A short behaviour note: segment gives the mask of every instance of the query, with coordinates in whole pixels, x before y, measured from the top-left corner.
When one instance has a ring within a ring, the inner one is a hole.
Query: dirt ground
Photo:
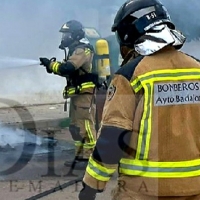
[[[33,158],[24,169],[12,175],[10,175],[8,180],[0,182],[0,200],[25,200],[40,193],[58,186],[62,187],[61,186],[62,184],[80,177],[84,174],[84,171],[79,171],[75,170],[74,173],[78,177],[72,177],[70,176],[66,177],[62,176],[70,170],[63,165],[64,161],[55,161],[55,169],[56,174],[63,174],[58,177],[43,177],[42,174],[45,175],[47,171],[47,163],[44,161],[39,161],[35,162]],[[78,195],[81,188],[81,182],[77,183],[64,189],[42,198],[40,199],[49,200],[73,200],[78,199]],[[99,200],[102,198],[105,200],[109,200],[111,191],[116,183],[116,176],[114,176],[108,184],[104,193],[98,195],[96,199]],[[68,131],[66,130],[56,134],[55,138],[63,140],[72,141],[71,137]]]
[[[21,181],[12,181],[3,183],[2,181],[0,184],[0,188],[1,200],[24,200],[29,198],[32,196],[37,195],[37,194],[50,189],[56,186],[58,186],[66,182],[62,179],[60,180],[49,180]],[[71,186],[67,188],[51,194],[45,197],[41,198],[43,200],[78,200],[78,196],[79,192],[81,189],[81,183],[78,183],[78,184]],[[115,180],[111,180],[108,184],[106,189],[102,194],[98,194],[96,200],[104,199],[105,200],[110,200],[111,198],[111,191],[115,182]]]
[[[33,157],[27,165],[20,170],[12,174],[7,175],[2,177],[0,173],[0,190],[0,200],[26,200],[33,196],[45,191],[61,185],[71,180],[73,180],[84,175],[84,171],[76,170],[74,171],[75,177],[69,176],[65,176],[70,169],[64,166],[65,158],[64,154],[55,158],[54,167],[55,173],[58,177],[52,176],[44,176],[47,174],[49,167],[49,163],[46,157],[37,158]],[[63,113],[63,105],[45,105],[43,106],[39,106],[28,108],[33,117],[37,125],[38,121],[43,120],[52,120],[55,118],[63,118],[67,115]],[[40,199],[49,200],[66,200],[73,200],[78,199],[78,195],[81,188],[81,182],[77,183],[64,189],[42,198]],[[0,120],[6,123],[16,123],[20,122],[17,117],[8,110],[0,110]],[[57,129],[54,135],[55,139],[68,142],[73,144],[73,141],[71,137],[67,128],[63,129]],[[102,198],[105,200],[111,199],[110,194],[116,182],[116,174],[108,184],[104,193],[98,195],[96,199],[99,200]],[[48,136],[46,132],[41,129],[41,127],[37,126],[37,133],[44,137]]]

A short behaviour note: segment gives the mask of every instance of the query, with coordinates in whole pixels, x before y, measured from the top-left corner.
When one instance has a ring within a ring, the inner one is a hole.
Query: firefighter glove
[[[97,190],[90,187],[83,182],[82,183],[83,187],[79,194],[79,200],[95,200],[97,192],[98,192]]]
[[[42,65],[45,67],[46,67],[46,71],[49,73],[52,73],[52,71],[50,67],[51,60],[50,60],[46,58],[39,58],[41,63],[39,64]]]

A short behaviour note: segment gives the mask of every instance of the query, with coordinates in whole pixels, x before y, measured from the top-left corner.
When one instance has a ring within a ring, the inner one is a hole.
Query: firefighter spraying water
[[[64,165],[69,166],[75,164],[81,168],[85,168],[90,155],[96,142],[97,133],[95,125],[99,123],[96,119],[96,98],[97,90],[103,87],[103,88],[107,89],[107,81],[110,74],[109,67],[108,43],[104,40],[100,40],[95,44],[95,48],[91,45],[87,37],[91,37],[94,39],[101,38],[96,31],[87,29],[85,30],[82,24],[78,21],[74,20],[70,20],[61,27],[60,31],[62,34],[61,44],[58,48],[63,49],[68,48],[68,54],[65,53],[65,58],[62,62],[56,61],[56,58],[51,59],[40,57],[41,65],[46,66],[46,71],[66,78],[67,83],[63,91],[63,98],[67,100],[70,99],[70,114],[71,121],[69,129],[75,145],[75,161],[66,161]]]

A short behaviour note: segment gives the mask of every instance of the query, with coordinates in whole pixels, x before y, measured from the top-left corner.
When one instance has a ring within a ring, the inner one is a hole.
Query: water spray
[[[0,57],[0,69],[4,69],[17,68],[25,67],[36,66],[40,65],[40,61],[32,59],[15,58],[12,57]]]

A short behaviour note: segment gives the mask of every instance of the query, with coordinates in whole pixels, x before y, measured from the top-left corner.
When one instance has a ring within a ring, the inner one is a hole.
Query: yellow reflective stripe
[[[142,85],[139,79],[137,77],[132,83],[131,81],[131,85],[136,93],[142,88]]]
[[[83,146],[83,143],[79,141],[76,141],[74,142],[75,146]]]
[[[83,83],[79,86],[76,87],[81,91],[84,89],[93,88],[96,86],[92,83],[94,82],[85,82],[87,83]],[[76,88],[75,87],[73,88],[69,88],[68,90],[64,90],[64,91],[68,92],[66,93],[70,95],[75,94]]]
[[[140,75],[140,79],[144,78],[145,77],[152,76],[156,76],[160,74],[171,74],[182,73],[189,74],[200,73],[200,69],[196,68],[186,68],[184,69],[166,69],[156,70],[149,72],[146,73],[142,75]]]
[[[94,178],[100,181],[109,181],[109,180],[114,172],[115,172],[116,169],[110,169],[103,166],[99,164],[94,160],[92,159],[94,158],[90,157],[89,160],[86,170],[88,174],[89,174]]]
[[[142,83],[145,83],[151,81],[156,81],[163,80],[161,81],[174,80],[182,80],[195,79],[199,79],[200,77],[200,69],[192,68],[188,68],[190,69],[179,69],[173,70],[175,69],[169,70],[158,70],[150,72],[147,73],[138,77]]]
[[[145,126],[145,132],[144,137],[146,141],[145,147],[142,148],[143,152],[144,150],[144,155],[143,159],[145,160],[148,159],[149,152],[150,146],[150,142],[152,130],[152,108],[153,98],[151,98],[153,93],[153,83],[149,84],[147,84],[148,92],[147,90],[148,94],[148,97],[147,96],[145,97],[149,99],[146,101],[148,101],[147,106],[148,107],[147,110],[147,126]],[[142,151],[141,153],[143,153]]]
[[[74,145],[78,147],[81,146],[83,146],[83,148],[88,149],[94,148],[95,144],[95,142],[91,143],[83,143],[79,141],[74,141]]]
[[[85,127],[87,134],[89,138],[89,143],[94,143],[95,141],[90,127],[89,120],[85,120]]]
[[[86,48],[85,51],[85,55],[89,55],[91,51],[89,48]]]
[[[144,87],[145,92],[144,93],[144,108],[143,115],[141,121],[139,134],[138,139],[138,144],[136,154],[136,159],[141,160],[147,159],[150,145],[151,127],[152,113],[151,109],[152,105],[152,95],[153,89],[152,84],[151,84],[144,85]]]
[[[82,86],[89,85],[94,85],[93,82],[86,82],[81,84]]]
[[[169,162],[158,162],[154,161],[140,160],[135,160],[124,158],[123,157],[120,161],[120,163],[124,164],[133,165],[148,167],[170,167],[172,166],[176,168],[183,167],[183,166],[186,167],[191,167],[195,166],[200,165],[200,159],[191,160],[187,161],[183,161]]]
[[[152,129],[151,124],[152,119],[151,115],[153,95],[152,96],[153,90],[153,83],[157,81],[168,81],[173,80],[171,81],[198,79],[200,79],[200,69],[197,69],[194,68],[190,69],[186,69],[158,70],[146,73],[146,74],[137,77],[131,84],[133,88],[136,93],[143,87],[145,91],[144,96],[144,110],[141,122],[138,140],[138,145],[136,153],[136,159],[141,159],[141,160],[149,158],[148,157],[149,149],[150,145],[151,129]]]
[[[58,70],[59,68],[60,63],[56,62],[55,62],[52,67],[52,70],[54,73],[58,73],[60,71]]]
[[[68,92],[75,91],[75,88],[71,88],[67,90]]]
[[[70,88],[67,90],[67,94],[71,95],[74,94],[75,94],[76,88],[74,87],[75,88]],[[79,86],[77,88],[81,90]]]
[[[93,88],[95,87],[95,85],[91,86],[92,85],[87,85],[89,86],[84,86],[80,89],[84,89]]]
[[[87,143],[83,144],[83,148],[88,149],[94,148],[95,144],[95,142],[93,143]]]
[[[200,176],[200,159],[193,160],[189,161],[169,162],[156,162],[141,160],[140,160],[121,159],[120,161],[119,172],[128,175],[132,175],[145,177],[164,178],[174,178],[189,177]]]
[[[75,89],[69,89],[71,90],[67,90],[67,94],[72,95],[70,94],[75,94]]]
[[[195,79],[199,79],[200,74],[200,70],[195,68],[190,68],[188,69],[181,69],[163,70],[157,70],[146,73],[137,77],[131,84],[135,92],[138,92],[142,87],[142,83],[158,81],[161,80],[161,81],[176,80],[184,80]]]
[[[82,89],[92,88],[95,87],[94,83],[92,82],[84,82],[86,83],[82,83],[81,86]]]

